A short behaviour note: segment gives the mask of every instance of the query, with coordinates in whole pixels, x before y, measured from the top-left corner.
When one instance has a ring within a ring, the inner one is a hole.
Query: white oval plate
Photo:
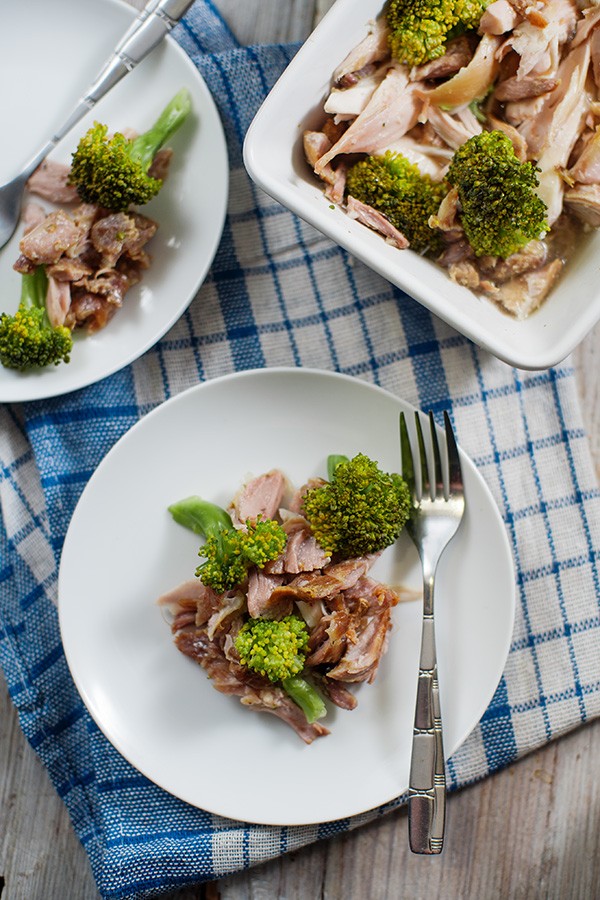
[[[77,336],[70,363],[24,374],[0,367],[0,402],[16,402],[57,396],[96,382],[130,363],[156,343],[185,311],[205,277],[218,246],[224,222],[228,188],[228,162],[224,133],[214,102],[198,70],[173,39],[167,38],[140,66],[128,75],[73,129],[50,156],[68,164],[80,137],[95,120],[106,122],[112,131],[128,127],[144,132],[179,88],[186,86],[192,95],[193,113],[170,143],[175,152],[169,176],[159,196],[142,210],[159,222],[159,230],[148,248],[154,260],[140,283],[128,292],[123,307],[105,329],[93,336]],[[136,12],[118,0],[29,0],[3,6],[0,38],[0,107],[4,135],[0,164],[0,184],[13,177],[65,119],[104,62]],[[21,226],[0,253],[0,311],[13,313],[19,303],[20,277],[12,268],[22,231]]]
[[[402,409],[412,415],[412,407],[385,391],[346,376],[304,369],[265,369],[219,378],[183,392],[144,417],[111,450],[91,478],[75,510],[64,544],[59,579],[59,616],[64,649],[76,686],[96,723],[121,754],[148,778],[179,798],[217,814],[256,823],[298,825],[331,820],[360,813],[399,796],[407,787],[420,636],[421,604],[415,600],[395,607],[389,647],[374,683],[357,687],[358,706],[352,713],[332,707],[326,721],[332,733],[307,747],[291,728],[272,716],[256,714],[212,687],[203,669],[178,651],[156,601],[161,593],[194,575],[199,539],[173,522],[166,506],[195,492],[224,505],[247,476],[280,466],[297,485],[310,476],[324,474],[327,454],[365,452],[390,471],[399,468],[398,414]],[[473,729],[490,701],[503,671],[512,632],[515,596],[512,560],[504,527],[489,490],[471,462],[462,455],[468,507],[459,531],[440,562],[436,606],[440,681],[446,752],[449,756]],[[421,590],[421,574],[417,554],[406,535],[378,561],[377,577]]]

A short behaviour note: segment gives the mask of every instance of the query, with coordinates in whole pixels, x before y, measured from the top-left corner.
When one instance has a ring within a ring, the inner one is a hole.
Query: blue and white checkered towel
[[[71,681],[60,643],[56,607],[58,559],[70,516],[92,472],[112,445],[148,410],[194,383],[236,370],[279,365],[303,366],[340,371],[379,384],[422,409],[449,410],[461,442],[495,495],[512,543],[518,579],[518,606],[514,636],[504,676],[481,722],[449,763],[450,785],[455,788],[481,778],[600,713],[599,597],[600,497],[581,420],[573,371],[569,362],[543,373],[527,374],[511,368],[486,354],[257,190],[243,172],[241,142],[255,111],[297,48],[286,46],[240,47],[209,3],[199,0],[175,34],[204,77],[219,107],[228,140],[231,165],[231,195],[223,239],[208,278],[187,312],[159,344],[131,366],[93,386],[56,399],[0,408],[0,495],[2,515],[0,538],[0,659],[23,730],[44,763],[88,853],[101,895],[106,898],[152,897],[181,886],[224,875],[368,821],[383,810],[329,825],[289,828],[250,826],[220,818],[180,802],[143,778],[111,747],[90,719]]]

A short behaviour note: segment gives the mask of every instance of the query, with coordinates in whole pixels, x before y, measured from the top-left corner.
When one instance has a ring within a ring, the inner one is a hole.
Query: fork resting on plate
[[[438,854],[442,851],[445,825],[446,784],[434,621],[434,590],[436,569],[441,555],[459,527],[465,507],[462,473],[458,451],[448,414],[444,413],[446,439],[445,462],[443,466],[435,422],[430,411],[429,416],[433,465],[429,466],[420,416],[416,411],[415,420],[418,468],[415,464],[405,415],[400,413],[400,438],[402,458],[402,473],[411,491],[413,506],[406,528],[418,551],[423,568],[423,621],[409,782],[409,838],[411,850],[418,854]]]

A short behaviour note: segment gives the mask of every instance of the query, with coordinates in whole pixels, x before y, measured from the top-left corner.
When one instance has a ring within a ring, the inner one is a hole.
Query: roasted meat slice
[[[193,632],[185,631],[176,636],[175,642],[179,650],[202,666],[208,675],[214,688],[223,693],[238,696],[242,704],[256,711],[268,712],[280,718],[294,729],[299,736],[308,744],[318,737],[328,734],[329,730],[317,722],[309,725],[303,712],[282,689],[273,684],[267,679],[253,673],[228,658],[225,654],[221,640],[211,640],[205,629],[197,629]]]

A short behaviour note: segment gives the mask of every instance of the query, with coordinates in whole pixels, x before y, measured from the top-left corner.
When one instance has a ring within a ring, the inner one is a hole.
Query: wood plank
[[[0,873],[4,881],[4,891],[0,890],[1,900],[51,900],[74,897],[78,900],[98,900],[99,895],[93,880],[88,858],[74,831],[65,806],[54,789],[44,768],[22,733],[15,710],[10,700],[4,677],[0,671]],[[72,894],[73,884],[77,886],[76,894]]]
[[[283,897],[287,900],[302,900],[307,897],[324,897],[328,900],[410,898],[495,898],[560,900],[594,898],[600,884],[600,863],[596,849],[600,815],[596,752],[600,735],[600,721],[576,731],[480,783],[449,796],[448,827],[444,852],[438,857],[416,857],[408,849],[406,813],[403,809],[361,829],[219,882],[220,900],[239,900]]]

